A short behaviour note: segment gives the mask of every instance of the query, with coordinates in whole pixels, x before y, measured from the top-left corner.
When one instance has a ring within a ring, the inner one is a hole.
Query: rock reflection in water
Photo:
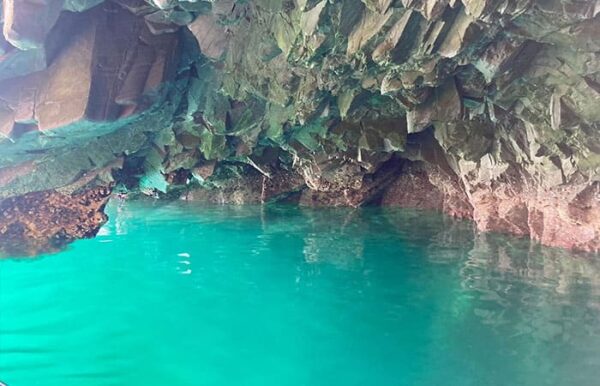
[[[600,264],[597,257],[541,247],[524,239],[475,232],[471,223],[424,211],[383,208],[337,209],[304,209],[293,206],[200,206],[177,202],[112,202],[108,208],[109,222],[95,239],[75,242],[66,252],[24,264],[0,260],[2,325],[0,329],[0,367],[8,371],[9,383],[34,384],[36,379],[50,379],[49,385],[65,384],[43,372],[44,368],[73,371],[73,363],[90,372],[111,373],[118,384],[127,384],[131,368],[114,368],[114,361],[73,362],[72,352],[114,358],[142,371],[146,385],[171,378],[171,369],[182,375],[180,384],[205,384],[221,376],[223,363],[229,365],[227,375],[238,372],[249,378],[284,369],[273,384],[285,384],[292,374],[309,374],[297,384],[542,385],[594,385],[600,356]],[[20,350],[25,347],[49,354],[29,357],[22,371],[12,365],[21,361]],[[48,334],[56,339],[51,342],[36,338]],[[239,379],[215,384],[238,384]],[[240,351],[248,354],[239,360]]]
[[[585,305],[582,309],[594,309],[600,311],[600,261],[592,255],[544,247],[530,240],[495,234],[478,233],[471,223],[421,211],[366,208],[358,210],[301,210],[306,222],[303,253],[307,264],[330,264],[338,268],[360,270],[365,269],[365,259],[377,259],[377,253],[371,253],[379,238],[393,238],[404,244],[403,253],[408,254],[421,248],[427,249],[425,255],[430,263],[455,265],[460,279],[461,295],[455,298],[453,307],[457,316],[473,313],[487,325],[500,327],[507,322],[510,310],[518,310],[519,330],[539,342],[555,339],[567,339],[566,335],[574,332],[569,330],[569,306],[575,303]],[[399,256],[398,264],[405,264],[406,260]],[[600,336],[600,325],[594,333]]]
[[[477,232],[471,223],[424,211],[401,209],[364,208],[360,209],[337,209],[327,210],[299,209],[300,214],[305,218],[305,227],[295,228],[296,232],[304,233],[304,256],[308,263],[326,263],[348,268],[361,268],[367,244],[374,244],[379,238],[396,239],[405,245],[407,253],[416,248],[425,248],[428,261],[438,264],[458,264],[463,281],[462,285],[465,290],[496,288],[503,292],[502,282],[516,279],[528,285],[543,288],[563,296],[586,287],[594,297],[600,295],[600,262],[595,255],[545,247],[528,239],[498,234]],[[265,220],[266,232],[270,220],[268,216]]]
[[[357,269],[361,268],[364,256],[365,241],[360,230],[368,226],[357,211],[323,211],[307,210],[302,213],[308,219],[309,230],[304,238],[304,246],[303,250],[305,261],[309,263],[316,263],[325,262],[334,265],[339,268],[350,269]]]

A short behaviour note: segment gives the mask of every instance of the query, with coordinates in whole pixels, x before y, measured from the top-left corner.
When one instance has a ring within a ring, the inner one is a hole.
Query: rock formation
[[[290,201],[305,205],[358,206],[372,204],[433,209],[474,221],[478,229],[527,236],[547,245],[597,252],[600,246],[600,4],[594,0],[227,0],[196,1],[153,0],[2,0],[0,51],[0,197],[2,208],[15,207],[21,202],[49,199],[67,188],[74,197],[99,187],[163,197],[227,203]],[[0,237],[15,228],[0,219]],[[46,224],[41,212],[26,221]],[[89,235],[101,222],[92,222]]]
[[[50,191],[34,192],[4,200],[0,204],[0,254],[34,255],[43,252],[58,250],[70,242],[76,239],[95,236],[100,226],[107,220],[106,215],[102,212],[110,195],[110,189],[101,187],[87,189],[83,192],[69,194],[64,192],[54,190]]]

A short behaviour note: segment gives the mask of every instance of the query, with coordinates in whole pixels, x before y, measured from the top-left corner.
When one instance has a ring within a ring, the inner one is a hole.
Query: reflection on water
[[[471,223],[420,211],[379,208],[317,210],[283,206],[203,207],[187,203],[155,203],[109,204],[110,221],[96,239],[77,242],[65,252],[31,261],[0,261],[0,378],[16,386],[28,386],[43,378],[45,385],[126,385],[267,384],[482,385],[595,385],[600,364],[600,258],[542,247],[525,239],[475,232]]]

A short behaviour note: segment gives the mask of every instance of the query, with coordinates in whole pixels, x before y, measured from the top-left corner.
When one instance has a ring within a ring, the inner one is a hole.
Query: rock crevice
[[[114,186],[119,192],[222,203],[292,201],[304,205],[356,206],[377,204],[433,209],[474,221],[478,229],[527,236],[547,245],[598,252],[600,248],[600,60],[600,10],[595,0],[501,1],[475,0],[308,0],[219,0],[190,2],[175,0],[2,0],[0,56],[0,199],[7,205],[36,192],[56,192],[75,183],[81,189]]]

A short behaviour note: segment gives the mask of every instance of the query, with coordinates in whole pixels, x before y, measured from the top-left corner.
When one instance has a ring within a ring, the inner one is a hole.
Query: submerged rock
[[[472,219],[480,230],[506,232],[531,237],[545,244],[598,252],[600,248],[600,117],[599,14],[596,0],[543,2],[464,0],[397,1],[381,0],[306,1],[222,0],[189,2],[128,0],[19,2],[3,0],[3,35],[0,42],[0,198],[7,199],[81,182],[82,187],[99,182],[80,178],[103,169],[102,181],[153,196],[223,203],[268,202],[284,198],[305,205],[396,205],[440,210],[454,216]]]

